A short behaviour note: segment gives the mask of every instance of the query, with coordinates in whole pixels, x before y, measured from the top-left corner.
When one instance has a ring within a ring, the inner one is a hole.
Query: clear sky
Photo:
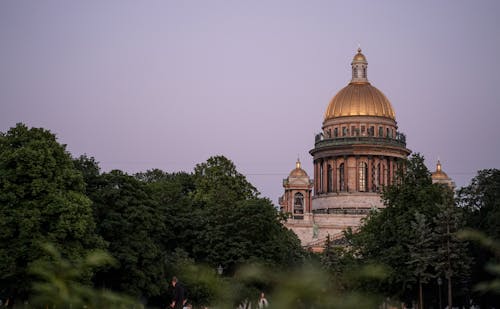
[[[222,154],[230,158],[258,189],[275,203],[283,191],[282,181],[294,167],[298,155],[307,171],[312,177],[312,159],[308,152],[314,145],[314,135],[321,130],[323,115],[330,100],[351,79],[350,63],[359,43],[369,62],[368,79],[389,98],[395,110],[400,131],[406,133],[409,148],[424,155],[432,171],[439,156],[445,171],[461,186],[467,185],[479,169],[500,167],[500,16],[500,1],[181,1],[42,1],[0,0],[0,131],[4,132],[19,122],[51,130],[75,157],[84,153],[96,158],[103,170],[120,169],[130,173],[156,168],[170,172],[189,171],[212,155]]]

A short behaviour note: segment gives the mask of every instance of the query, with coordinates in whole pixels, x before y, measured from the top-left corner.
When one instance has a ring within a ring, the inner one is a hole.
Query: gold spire
[[[302,168],[301,167],[301,163],[299,158],[297,158],[296,167],[298,169]]]
[[[439,158],[437,162],[436,172],[440,172],[442,171],[442,167]]]

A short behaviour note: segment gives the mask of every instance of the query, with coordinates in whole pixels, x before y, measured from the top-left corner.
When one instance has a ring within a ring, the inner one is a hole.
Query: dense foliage
[[[13,297],[27,297],[32,279],[27,270],[32,263],[43,256],[41,243],[51,242],[66,258],[78,258],[92,249],[102,247],[103,243],[95,230],[96,225],[92,213],[91,202],[84,193],[84,182],[81,174],[75,168],[71,158],[64,145],[60,145],[53,134],[43,129],[29,128],[20,124],[0,136],[0,284],[0,295],[9,295]]]
[[[417,154],[411,157],[405,164],[405,170],[400,173],[398,182],[385,188],[382,197],[385,208],[370,215],[358,233],[351,234],[349,238],[354,253],[364,263],[382,264],[388,268],[388,277],[379,286],[369,286],[383,294],[408,301],[418,300],[421,305],[426,303],[425,297],[432,302],[436,302],[437,278],[441,278],[450,289],[467,278],[470,261],[465,244],[457,238],[455,233],[463,226],[463,211],[454,204],[452,192],[448,187],[432,183],[430,173],[424,164],[424,158]]]
[[[221,308],[233,308],[244,302],[253,302],[260,291],[267,291],[273,308],[373,308],[382,303],[400,305],[402,301],[417,302],[423,307],[438,307],[437,292],[443,294],[443,304],[467,304],[470,298],[486,307],[499,303],[500,252],[496,240],[500,239],[500,170],[481,170],[469,186],[459,190],[456,198],[448,187],[433,184],[423,158],[418,154],[411,157],[395,183],[385,188],[382,197],[386,207],[373,212],[358,231],[345,231],[347,246],[339,246],[328,240],[321,255],[304,252],[296,235],[282,225],[284,218],[267,198],[260,198],[257,190],[237,169],[233,162],[223,156],[215,156],[195,166],[193,172],[170,173],[154,169],[132,175],[118,170],[102,173],[96,159],[84,155],[74,159],[48,130],[19,125],[0,135],[0,295],[0,300],[9,299],[9,306],[28,299],[35,305],[107,307],[135,306],[139,302],[149,307],[165,307],[170,298],[169,278],[177,274],[187,287],[190,302],[195,305],[215,305]],[[468,243],[458,237],[464,227],[486,234],[477,238],[487,247]],[[442,279],[443,287],[438,286],[438,278]]]
[[[491,239],[498,241],[500,238],[500,170],[496,169],[488,169],[479,171],[476,177],[473,178],[470,185],[459,190],[457,198],[460,206],[466,210],[467,216],[467,225],[476,231],[482,233]],[[475,286],[496,279],[497,283],[500,276],[498,272],[498,265],[500,265],[500,249],[498,243],[493,249],[473,243],[471,247],[471,256],[474,262],[471,272],[471,283]],[[486,291],[475,289],[474,295],[480,305],[484,307],[499,305],[500,301],[500,285],[496,285],[496,291],[493,289]],[[497,271],[492,271],[492,265],[496,265]]]

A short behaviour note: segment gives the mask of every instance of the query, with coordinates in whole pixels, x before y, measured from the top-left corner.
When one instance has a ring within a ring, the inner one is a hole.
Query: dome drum
[[[348,156],[352,155],[357,156],[363,155],[376,156],[386,156],[403,159],[407,157],[411,151],[402,145],[388,143],[384,142],[377,144],[371,142],[355,144],[349,141],[341,144],[339,143],[327,143],[335,140],[330,140],[318,145],[312,150],[310,152],[314,159],[323,158],[331,156]]]

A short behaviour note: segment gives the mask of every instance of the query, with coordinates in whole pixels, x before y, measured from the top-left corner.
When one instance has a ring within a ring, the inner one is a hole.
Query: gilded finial
[[[437,170],[436,168],[437,172],[441,172],[442,169],[441,164],[439,159],[438,158],[437,165]]]
[[[301,163],[299,158],[297,158],[296,167],[298,169],[302,168],[301,167]]]

